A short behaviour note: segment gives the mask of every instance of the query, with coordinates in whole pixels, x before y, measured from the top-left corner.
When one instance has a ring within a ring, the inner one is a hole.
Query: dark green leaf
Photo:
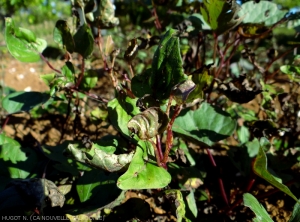
[[[202,103],[200,108],[195,111],[184,111],[184,113],[177,117],[173,125],[172,130],[184,136],[186,136],[195,140],[206,144],[209,146],[213,145],[216,142],[224,139],[231,135],[234,131],[236,126],[236,121],[231,118],[229,114],[223,111],[219,108],[212,106],[207,103]]]
[[[140,97],[142,97],[147,94],[151,94],[152,92],[151,86],[149,84],[149,79],[152,74],[152,69],[150,68],[146,70],[145,71],[145,72],[140,75],[136,75],[132,78],[131,83],[132,92],[133,92],[135,96]]]
[[[176,35],[177,31],[173,29],[169,29],[162,38],[159,45],[156,50],[154,56],[152,63],[152,74],[150,77],[150,85],[153,91],[152,95],[156,98],[160,100],[164,100],[168,98],[170,94],[172,87],[186,79],[186,77],[183,71],[182,62],[179,45],[179,39]]]
[[[50,97],[48,93],[34,92],[24,92],[20,91],[22,92],[17,92],[10,94],[3,99],[2,104],[3,108],[9,113],[25,112],[29,111],[30,110],[36,106],[46,102]]]
[[[82,24],[84,25],[80,26],[74,36],[75,48],[75,52],[77,52],[81,55],[86,59],[87,58],[91,55],[93,51],[94,41],[93,35],[90,28],[87,24]]]
[[[116,187],[117,174],[113,174],[105,175],[104,171],[94,169],[90,171],[85,172],[83,176],[78,179],[76,187],[79,198],[81,202],[87,202],[91,205],[95,205],[101,207],[111,202],[118,197],[118,196],[122,191]]]
[[[32,149],[28,148],[22,148],[20,144],[16,141],[8,137],[3,134],[0,134],[0,172],[1,176],[4,176],[10,178],[22,178],[24,179],[30,176],[34,176],[36,172],[35,170],[37,165],[37,155]]]

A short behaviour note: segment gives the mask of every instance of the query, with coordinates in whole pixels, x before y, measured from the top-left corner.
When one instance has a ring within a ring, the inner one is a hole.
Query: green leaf
[[[65,65],[63,66],[61,72],[62,70],[62,73],[66,78],[68,82],[70,82],[74,83],[74,79],[75,71],[73,64],[71,62],[67,61]]]
[[[284,65],[280,67],[280,69],[283,73],[287,74],[290,79],[291,80],[296,82],[300,82],[300,69],[299,65],[300,55],[296,55],[294,59],[292,65]]]
[[[192,190],[190,190],[190,192],[187,196],[186,198],[188,206],[194,217],[197,218],[198,212],[197,206],[196,203],[196,199],[194,195],[194,191]]]
[[[34,150],[27,148],[22,148],[20,144],[16,141],[10,138],[3,134],[0,134],[0,172],[1,176],[4,176],[10,178],[20,178],[24,179],[30,176],[34,176],[36,172],[37,162],[37,156]]]
[[[73,53],[75,48],[75,44],[69,28],[67,22],[64,20],[58,20],[56,23],[53,34],[53,38],[55,42],[59,45],[60,48],[65,49],[70,53]]]
[[[81,203],[89,201],[88,202],[89,205],[95,205],[101,207],[111,202],[118,197],[118,196],[122,191],[116,187],[117,174],[112,174],[106,175],[103,171],[95,169],[90,171],[84,172],[84,175],[78,179],[76,186],[77,192]]]
[[[154,56],[152,63],[152,74],[149,79],[151,88],[152,88],[154,98],[161,100],[166,100],[170,95],[172,87],[186,79],[186,77],[183,71],[182,64],[182,60],[180,52],[179,43],[179,38],[175,35],[179,32],[173,29],[169,29],[164,35],[161,40],[159,45],[156,50]]]
[[[93,52],[94,40],[92,32],[90,28],[87,24],[83,24],[82,27],[81,25],[75,34],[74,37],[75,46],[75,50],[73,51],[77,52],[85,58],[85,59],[89,57],[92,53]]]
[[[34,92],[21,92],[23,91],[19,92],[12,93],[7,96],[3,99],[2,104],[3,108],[10,114],[20,112],[26,112],[30,110],[36,106],[46,102],[50,97],[48,93]]]
[[[263,149],[265,145],[266,146],[270,144],[266,138],[261,138],[260,142],[260,146],[259,151],[255,160],[253,168],[254,173],[258,175],[260,177],[264,179],[277,188],[291,197],[295,200],[297,201],[297,199],[289,189],[289,188],[278,181],[278,179],[268,172],[267,167],[267,160],[266,155]]]
[[[212,82],[213,78],[213,76],[211,76],[209,71],[210,66],[205,66],[200,69],[193,72],[192,75],[192,80],[196,85],[195,89],[190,93],[188,97],[187,102],[191,102],[195,99],[200,98],[202,99],[204,95],[204,94],[203,90],[207,87],[209,87]]]
[[[79,88],[85,91],[88,91],[96,86],[98,79],[98,73],[94,70],[91,69],[85,72],[82,80],[80,84]]]
[[[137,99],[131,99],[131,98],[120,93],[117,98],[116,98],[112,100],[108,103],[108,115],[114,127],[120,132],[129,137],[130,137],[131,133],[128,128],[127,124],[131,118],[140,112],[137,106],[136,105]]]
[[[273,221],[270,217],[266,210],[264,208],[257,200],[253,195],[249,193],[244,193],[243,196],[244,205],[248,207],[255,213],[256,217],[254,220],[260,222],[258,221],[269,222],[273,222]]]
[[[261,1],[258,3],[253,2],[255,1],[249,1],[243,4],[242,3],[241,9],[238,14],[239,16],[243,18],[243,23],[263,23],[263,24],[268,26],[273,24],[277,22],[284,17],[287,12],[286,10],[279,10],[278,5],[274,3],[267,1]]]
[[[179,115],[174,122],[172,130],[175,132],[193,139],[200,142],[207,144],[209,146],[213,145],[216,142],[224,139],[231,135],[234,131],[236,126],[236,121],[232,119],[228,113],[224,111],[217,107],[212,106],[207,103],[202,103],[200,108],[195,111],[190,110],[188,111],[184,111],[184,113]]]
[[[185,205],[182,194],[180,190],[176,190],[175,189],[171,190],[167,190],[165,191],[167,199],[171,199],[172,203],[174,203],[176,210],[176,212],[177,222],[181,222],[184,217],[187,221],[187,218],[185,216],[186,211],[185,210]]]
[[[216,0],[204,0],[203,5],[200,9],[204,19],[210,26],[212,30],[216,31],[218,35],[223,33],[226,31],[228,31],[238,25],[242,20],[243,19],[238,19],[236,18],[238,10],[239,10],[238,4],[234,1]]]
[[[55,73],[50,73],[52,74],[48,74],[42,75],[40,76],[41,80],[47,85],[50,86],[51,82],[55,79],[56,75]]]
[[[292,214],[289,220],[289,222],[299,222],[300,220],[300,200],[298,200],[298,201],[294,206]]]
[[[65,156],[65,150],[70,143],[75,142],[73,141],[65,141],[61,144],[56,146],[49,146],[45,145],[41,147],[45,156],[51,160],[57,162],[54,166],[57,170],[64,172],[68,172],[74,176],[78,175],[79,171],[79,170],[84,171],[89,171],[90,169],[89,167],[73,160]]]
[[[23,28],[17,27],[15,25],[12,19],[10,18],[5,18],[5,41],[8,49],[11,55],[18,60],[22,62],[36,62],[40,60],[40,56],[39,53],[40,53],[46,48],[47,44],[46,40],[40,39],[35,37],[34,33],[29,30]]]
[[[153,92],[149,83],[149,79],[152,74],[152,69],[150,68],[143,71],[145,72],[139,75],[136,75],[132,78],[131,83],[131,88],[134,95],[138,97],[142,97],[147,94],[151,94]]]
[[[136,152],[131,162],[127,171],[118,179],[117,184],[118,187],[123,190],[132,189],[155,189],[162,188],[168,185],[171,181],[171,175],[164,169],[162,167],[158,167],[155,162],[149,159],[145,160],[143,158],[143,149],[145,150],[148,148],[142,146],[152,146],[151,143],[144,143],[141,140],[136,148]]]

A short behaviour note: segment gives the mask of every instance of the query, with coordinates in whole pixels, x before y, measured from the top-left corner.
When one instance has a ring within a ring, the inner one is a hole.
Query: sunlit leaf
[[[267,139],[265,138],[261,138],[260,142],[260,146],[259,151],[255,160],[253,168],[254,173],[258,175],[260,177],[264,179],[277,188],[291,197],[295,200],[297,201],[297,199],[294,195],[289,189],[288,187],[279,182],[277,178],[276,178],[271,174],[269,172],[267,168],[267,160],[266,155],[263,149],[264,145],[262,144],[268,145],[269,143]]]
[[[237,14],[239,9],[238,5],[236,1],[230,0],[231,1],[219,0],[203,0],[203,4],[201,8],[200,7],[201,13],[204,19],[210,26],[212,30],[216,31],[217,34],[221,34],[225,32],[226,31],[228,31],[238,25],[242,20],[242,19],[237,18]]]
[[[151,146],[151,144],[147,143],[139,142],[139,144],[136,148],[136,151],[131,163],[130,164],[128,169],[125,174],[122,175],[118,180],[117,185],[120,189],[124,190],[131,189],[155,189],[162,188],[168,185],[171,181],[171,176],[166,170],[161,167],[157,166],[153,161],[149,159],[145,160],[143,158],[143,149],[145,150],[148,148],[144,147],[142,150],[142,146],[148,145]]]
[[[127,125],[128,121],[134,116],[140,112],[137,106],[136,105],[137,99],[131,99],[131,98],[120,93],[117,98],[116,98],[112,100],[108,103],[108,115],[113,125],[116,129],[129,137],[130,137],[131,133],[128,128]]]
[[[12,19],[7,17],[6,19],[5,17],[5,41],[8,49],[12,56],[14,57],[18,60],[22,62],[36,62],[40,60],[40,53],[45,49],[47,45],[46,41],[42,39],[36,38],[34,33],[29,30],[23,28],[17,27],[15,25]]]
[[[239,16],[243,18],[243,23],[261,23],[267,26],[273,24],[277,22],[284,17],[287,12],[286,10],[280,10],[277,4],[272,2],[266,1],[261,1],[258,3],[253,2],[255,1],[249,1],[242,4],[241,9],[238,14]]]
[[[172,201],[172,203],[174,203],[176,211],[176,217],[178,222],[181,222],[185,217],[186,221],[187,219],[185,216],[186,212],[185,209],[185,205],[182,194],[180,190],[176,190],[174,189],[172,190],[167,190],[165,191],[166,197]]]
[[[244,205],[248,207],[255,213],[256,217],[253,221],[257,221],[257,222],[261,221],[268,222],[273,222],[273,221],[270,217],[266,210],[264,208],[257,200],[254,196],[249,193],[244,193],[243,196]]]
[[[174,122],[172,130],[179,134],[195,140],[206,144],[209,146],[213,145],[216,142],[226,138],[231,135],[234,131],[236,126],[236,121],[231,118],[230,115],[219,108],[212,106],[207,103],[202,103],[200,108],[196,110],[182,111],[182,114],[179,115]]]

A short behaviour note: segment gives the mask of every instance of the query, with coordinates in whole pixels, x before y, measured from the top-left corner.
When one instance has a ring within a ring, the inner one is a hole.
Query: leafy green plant
[[[116,1],[116,10],[110,1],[72,1],[73,11],[73,25],[63,20],[56,21],[53,37],[59,48],[64,51],[65,63],[60,69],[54,68],[42,54],[47,42],[37,37],[30,30],[17,26],[11,17],[5,19],[5,41],[11,56],[23,62],[37,62],[42,58],[54,72],[40,76],[49,87],[49,92],[13,92],[3,97],[2,104],[7,113],[4,127],[9,121],[9,117],[22,112],[32,112],[34,107],[48,107],[62,101],[67,104],[66,118],[73,117],[75,130],[80,108],[90,109],[80,104],[81,99],[97,101],[99,107],[84,114],[99,124],[105,122],[116,130],[116,134],[111,134],[95,139],[84,136],[62,141],[64,136],[56,146],[38,145],[39,153],[21,145],[15,140],[6,136],[4,130],[0,135],[2,178],[0,200],[12,194],[23,201],[14,213],[26,215],[33,213],[47,215],[47,199],[51,206],[64,206],[60,212],[72,221],[109,218],[113,221],[117,216],[129,190],[156,192],[155,198],[163,203],[170,201],[178,221],[192,221],[200,217],[198,210],[211,196],[222,199],[223,209],[219,211],[221,217],[228,217],[243,202],[255,212],[256,221],[272,221],[270,217],[253,196],[249,193],[258,177],[298,201],[299,192],[285,185],[287,178],[296,184],[296,176],[287,170],[299,162],[289,149],[297,149],[297,143],[292,139],[299,135],[297,124],[287,125],[290,121],[284,118],[290,117],[294,122],[299,108],[298,103],[290,104],[286,101],[292,98],[297,101],[298,95],[296,91],[285,92],[280,87],[280,76],[284,76],[291,88],[298,87],[298,57],[291,61],[292,65],[285,64],[283,58],[296,49],[299,45],[290,45],[287,41],[282,51],[273,48],[271,33],[286,22],[298,19],[298,14],[289,14],[283,10],[279,10],[276,4],[266,1],[244,3],[240,6],[235,1],[213,0],[201,3],[186,1],[170,2],[166,1],[140,2],[139,7],[131,2]],[[236,177],[233,195],[228,196],[230,183],[224,184],[225,177],[221,174],[212,150],[225,149],[231,163],[248,183],[245,190],[240,189],[241,184]],[[99,69],[86,65],[94,59],[101,61],[101,68],[110,79],[114,92],[111,99],[96,95],[93,91],[96,87],[100,76]],[[40,180],[51,177],[56,184],[52,184],[48,190],[36,185],[36,191],[28,193],[25,188],[34,177]],[[205,181],[209,175],[214,175],[219,188],[210,193]],[[11,203],[0,205],[0,211],[11,213],[15,206]],[[41,171],[44,161],[51,165],[52,172]],[[120,8],[125,8],[129,15],[118,14]],[[23,193],[19,196],[14,193],[19,185]],[[292,218],[298,218],[297,203]],[[147,28],[149,32],[143,35],[142,28]],[[257,109],[251,109],[248,104],[254,104]],[[202,164],[207,157],[209,166]],[[279,166],[275,163],[279,161],[284,162]],[[37,198],[34,193],[40,194],[45,193]],[[145,219],[141,215],[133,217]],[[212,214],[205,219],[213,219]],[[65,134],[66,127],[60,133]],[[20,179],[17,186],[14,181]],[[143,18],[148,13],[149,19]],[[203,183],[206,189],[200,188]]]

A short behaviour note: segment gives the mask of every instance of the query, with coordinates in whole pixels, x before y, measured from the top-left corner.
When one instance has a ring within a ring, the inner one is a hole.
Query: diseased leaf
[[[91,149],[89,151],[85,151],[78,147],[74,144],[69,144],[67,148],[67,152],[76,160],[80,162],[88,164],[91,166],[111,172],[118,171],[127,166],[131,161],[133,157],[134,153],[135,152],[132,152],[128,154],[121,154],[117,155],[113,154],[110,154],[106,152],[101,149],[103,147],[93,145]]]
[[[200,109],[193,111],[191,110],[182,112],[176,119],[173,125],[172,130],[177,133],[183,136],[186,136],[199,142],[205,143],[209,146],[213,145],[214,143],[224,139],[231,135],[234,131],[236,126],[236,121],[231,118],[230,115],[219,108],[212,106],[207,103],[202,103]]]
[[[248,207],[255,213],[256,217],[254,220],[266,222],[273,222],[269,215],[265,209],[257,200],[253,195],[249,193],[244,193],[243,196],[244,205]]]
[[[237,15],[239,8],[238,4],[233,0],[225,1],[227,0],[204,0],[203,3],[202,7],[200,9],[204,19],[210,26],[212,30],[216,31],[218,35],[230,30],[231,29],[235,27],[240,23],[241,23],[242,19],[238,18],[237,19]]]
[[[278,5],[275,3],[267,1],[261,1],[258,3],[253,2],[255,1],[249,1],[242,4],[241,9],[238,13],[239,16],[243,18],[243,23],[261,23],[267,26],[272,25],[277,22],[284,17],[287,12],[286,10],[279,10]]]
[[[47,45],[46,41],[42,39],[36,38],[34,33],[29,30],[23,28],[17,27],[15,25],[12,19],[7,17],[6,19],[5,17],[5,41],[10,54],[18,60],[22,62],[36,62],[40,60],[40,56],[39,53],[40,53],[45,49]]]
[[[151,107],[133,117],[127,124],[128,128],[133,134],[137,134],[140,139],[145,140],[150,139],[161,133],[166,129],[168,122],[168,116],[158,107]]]
[[[171,200],[171,203],[173,203],[176,210],[176,217],[178,222],[180,222],[184,219],[188,220],[187,219],[185,216],[186,212],[185,209],[185,205],[182,194],[180,190],[176,190],[175,189],[171,190],[166,190],[165,193],[167,198]]]
[[[55,42],[59,45],[59,47],[66,50],[70,53],[73,53],[75,48],[75,45],[73,37],[70,31],[70,29],[67,23],[67,21],[63,20],[58,20],[56,23],[53,34],[53,38]]]
[[[253,170],[255,174],[264,179],[277,188],[291,197],[295,200],[297,201],[298,200],[294,195],[289,189],[288,187],[278,181],[277,177],[276,179],[272,174],[271,175],[267,169],[267,160],[266,155],[264,151],[264,146],[269,145],[270,145],[268,140],[265,138],[261,138],[260,142],[260,146],[259,151],[256,158],[253,166]]]
[[[123,190],[132,189],[155,189],[162,188],[168,185],[171,181],[171,176],[166,170],[161,167],[157,166],[153,160],[147,159],[143,159],[144,154],[143,150],[147,150],[147,146],[152,147],[151,143],[147,142],[147,143],[140,141],[137,146],[135,154],[129,166],[127,171],[118,179],[117,184],[118,187]]]
[[[150,85],[153,91],[152,96],[160,100],[166,100],[170,95],[171,90],[174,86],[180,82],[184,81],[188,77],[183,73],[182,60],[179,45],[179,38],[175,35],[179,32],[173,29],[170,29],[165,33],[160,42],[155,52],[154,57],[152,63],[152,74],[149,79]]]
[[[119,20],[116,16],[115,18],[115,7],[112,2],[113,1],[107,0],[100,0],[99,3],[97,10],[93,13],[95,20],[96,27],[104,28],[111,28],[118,25],[119,24]]]

